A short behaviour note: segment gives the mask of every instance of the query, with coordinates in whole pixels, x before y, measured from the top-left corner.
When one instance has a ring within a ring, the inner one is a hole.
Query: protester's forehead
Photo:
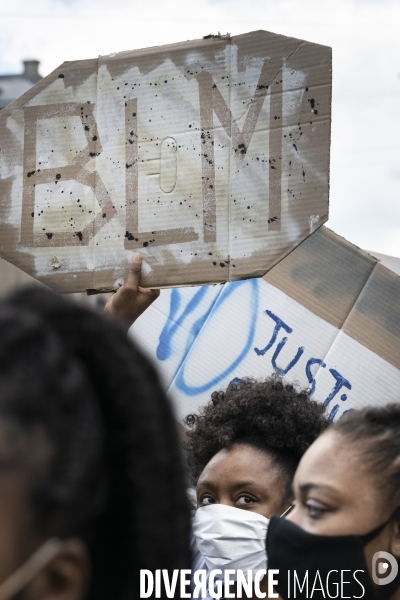
[[[245,444],[240,444],[220,450],[209,462],[204,469],[199,479],[199,483],[213,475],[222,471],[226,477],[229,473],[230,479],[243,479],[243,476],[263,477],[269,474],[277,476],[277,470],[273,462],[272,455],[262,450],[257,449]]]
[[[355,492],[359,494],[369,494],[371,489],[371,474],[363,461],[362,443],[351,442],[333,429],[321,435],[308,449],[301,460],[295,476],[295,486],[300,489],[309,486],[321,489],[323,488],[339,494],[351,495]]]

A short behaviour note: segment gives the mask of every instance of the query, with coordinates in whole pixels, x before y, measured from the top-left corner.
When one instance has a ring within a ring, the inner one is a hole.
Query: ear
[[[88,551],[85,544],[81,540],[75,539],[71,539],[65,541],[61,549],[57,554],[32,581],[26,588],[26,600],[36,600],[39,598],[42,600],[85,600],[89,585],[90,573],[90,561]]]
[[[390,547],[390,552],[398,561],[400,558],[400,521],[395,521],[391,534]]]

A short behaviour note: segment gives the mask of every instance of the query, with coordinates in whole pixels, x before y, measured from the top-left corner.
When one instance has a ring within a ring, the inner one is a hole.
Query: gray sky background
[[[228,32],[234,35],[260,29],[331,46],[333,50],[333,88],[330,215],[328,226],[360,247],[400,257],[400,0],[239,0],[79,0],[0,0],[0,74],[20,72],[23,58],[38,58],[41,62],[41,74],[46,75],[64,61],[94,57],[103,54],[200,38],[209,33]]]

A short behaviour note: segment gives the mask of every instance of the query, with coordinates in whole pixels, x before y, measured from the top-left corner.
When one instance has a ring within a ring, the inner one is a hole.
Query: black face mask
[[[293,598],[302,599],[310,598],[314,600],[334,598],[361,598],[365,600],[388,600],[400,586],[400,573],[392,583],[375,588],[368,570],[364,552],[364,546],[378,536],[391,519],[364,536],[351,535],[341,536],[331,536],[310,534],[291,522],[278,517],[271,517],[266,543],[268,562],[268,569],[278,569],[280,574],[273,577],[279,582],[274,586],[284,600]]]

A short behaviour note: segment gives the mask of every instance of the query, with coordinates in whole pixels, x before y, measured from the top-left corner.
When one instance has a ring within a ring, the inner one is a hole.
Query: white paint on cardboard
[[[75,286],[110,287],[121,277],[132,251],[143,252],[145,284],[157,286],[231,280],[262,273],[310,234],[309,217],[320,214],[319,226],[326,220],[328,203],[330,98],[323,89],[330,86],[330,52],[327,48],[291,39],[259,32],[219,42],[212,54],[213,40],[189,43],[184,51],[180,45],[166,47],[163,60],[153,60],[150,48],[145,69],[134,53],[123,53],[96,61],[67,62],[1,114],[0,129],[9,140],[0,151],[0,185],[4,185],[4,200],[1,210],[1,222],[11,225],[2,236],[1,254],[61,291],[75,291]],[[319,112],[308,110],[308,86],[321,84]],[[289,62],[308,47],[304,65]],[[56,253],[60,266],[56,274],[51,261]],[[242,49],[247,43],[252,52],[247,55]],[[323,185],[317,192],[313,181]],[[71,274],[79,275],[76,285]],[[185,55],[178,60],[174,52]],[[11,187],[7,178],[15,178]]]

